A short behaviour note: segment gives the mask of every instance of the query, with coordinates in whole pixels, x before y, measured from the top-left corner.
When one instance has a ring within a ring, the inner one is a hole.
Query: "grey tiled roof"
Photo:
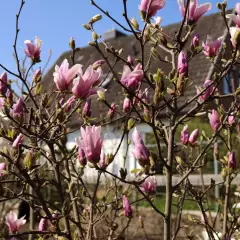
[[[191,60],[189,70],[189,80],[193,83],[179,103],[180,104],[187,99],[195,95],[196,92],[195,85],[201,85],[206,79],[207,74],[209,70],[210,63],[202,53]],[[219,13],[202,17],[199,21],[194,31],[194,33],[199,35],[201,41],[205,41],[208,33],[214,39],[220,37],[225,29],[225,24]],[[116,49],[124,49],[122,56],[126,58],[129,54],[136,58],[141,58],[140,53],[140,47],[133,34],[128,36],[123,36],[107,41],[108,46],[112,46]],[[86,47],[81,49],[81,51],[77,52],[75,58],[76,62],[86,66],[86,67],[97,60],[102,59],[101,55],[92,47]],[[114,81],[110,81],[107,86],[106,98],[109,103],[116,102],[119,106],[119,110],[121,110],[124,97],[122,90],[118,83]],[[53,79],[53,73],[55,64],[60,64],[66,57],[70,62],[70,51],[62,54],[47,73],[44,78],[43,82],[47,89],[55,90],[55,85]],[[94,116],[105,116],[108,109],[104,104],[93,100],[92,112]],[[171,70],[170,66],[165,63],[153,60],[150,71],[160,68],[167,74]],[[173,37],[177,31],[181,23],[177,23],[163,27],[163,31]],[[121,72],[123,64],[118,62],[114,68],[116,73]],[[107,55],[110,62],[114,63],[114,58],[111,54],[104,52]],[[148,56],[150,52],[150,46],[147,44],[145,51],[145,55]],[[159,52],[164,60],[166,53],[159,49]],[[104,73],[108,72],[108,68],[106,64],[103,67]],[[74,126],[79,120],[76,118],[73,122]],[[185,46],[190,48],[190,42]],[[104,51],[104,47],[101,43],[101,49]]]

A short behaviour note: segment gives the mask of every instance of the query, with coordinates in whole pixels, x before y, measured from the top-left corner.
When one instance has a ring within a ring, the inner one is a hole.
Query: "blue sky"
[[[19,22],[20,30],[17,49],[21,58],[24,56],[23,51],[25,47],[24,40],[28,39],[32,40],[36,36],[43,40],[42,53],[42,63],[38,66],[43,66],[47,59],[49,50],[52,49],[52,57],[49,66],[50,67],[61,54],[64,51],[69,50],[68,44],[70,37],[74,37],[77,45],[81,47],[86,46],[87,42],[91,40],[91,34],[82,27],[82,23],[87,23],[91,17],[100,12],[94,6],[90,5],[89,0],[26,0]],[[13,57],[13,49],[12,47],[15,35],[15,17],[21,1],[19,0],[9,0],[7,1],[0,1],[0,7],[1,11],[0,18],[0,27],[1,31],[0,44],[0,63],[12,70],[15,70],[15,65]],[[164,8],[157,13],[163,18],[162,26],[182,20],[178,9],[177,0],[166,0],[166,4]],[[124,21],[122,14],[123,11],[122,0],[94,0],[99,4],[117,19],[122,22]],[[104,16],[102,21],[96,24],[96,28],[101,35],[107,30],[118,27]],[[138,11],[138,6],[141,0],[127,0],[129,17],[135,16],[139,20]],[[211,12],[217,12],[216,6],[217,0],[210,0],[213,6]],[[234,6],[236,2],[235,0],[228,0],[229,9]],[[207,1],[199,0],[199,4]]]

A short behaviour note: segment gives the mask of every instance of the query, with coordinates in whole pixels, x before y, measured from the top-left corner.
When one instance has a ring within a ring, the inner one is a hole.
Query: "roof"
[[[205,81],[211,64],[209,60],[207,60],[204,54],[200,54],[192,59],[189,64],[189,78],[192,83],[185,95],[181,100],[182,104],[187,99],[196,94],[195,85],[201,85]],[[199,35],[201,41],[205,41],[208,34],[214,39],[216,39],[222,35],[226,27],[224,21],[218,12],[201,18],[198,23],[194,31],[194,33]],[[109,47],[113,46],[116,49],[124,49],[122,56],[126,58],[129,54],[135,58],[141,58],[140,53],[141,53],[139,44],[133,35],[128,36],[123,36],[107,41]],[[102,59],[102,56],[96,51],[94,47],[89,46],[81,49],[75,56],[75,62],[81,64],[86,67],[88,66],[97,60]],[[119,111],[121,111],[124,97],[121,87],[118,83],[112,80],[107,85],[106,99],[110,104],[114,102],[119,105]],[[64,52],[57,60],[44,77],[43,83],[47,88],[52,90],[55,89],[55,84],[53,78],[54,67],[57,63],[59,66],[66,57],[71,63],[70,58],[71,51],[67,52]],[[106,115],[108,108],[105,104],[95,100],[92,103],[92,110],[93,116],[99,116],[102,118]],[[168,64],[153,60],[150,71],[154,71],[158,68],[162,69],[167,75],[172,68]],[[175,23],[162,28],[164,32],[171,36],[175,35],[181,23]],[[100,47],[111,63],[113,65],[115,58],[110,54],[106,52],[102,43]],[[118,62],[113,68],[116,73],[122,72],[123,63]],[[145,56],[149,55],[151,46],[147,43],[145,50]],[[166,53],[159,49],[158,51],[164,60]],[[106,74],[109,70],[106,64],[103,67],[103,72]],[[79,119],[74,117],[72,124],[79,124]],[[189,42],[186,46],[190,46]]]

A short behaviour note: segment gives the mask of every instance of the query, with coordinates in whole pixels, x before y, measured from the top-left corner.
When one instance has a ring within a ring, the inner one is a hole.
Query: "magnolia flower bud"
[[[96,14],[98,15],[93,16],[89,22],[91,24],[92,24],[102,19],[102,15],[100,14]]]
[[[113,104],[112,102],[111,107],[108,112],[108,114],[107,114],[109,119],[113,119],[116,111],[117,106],[114,102]]]
[[[230,152],[228,158],[228,163],[230,168],[232,169],[236,169],[236,161],[235,152]]]
[[[199,134],[199,130],[197,129],[195,129],[191,134],[188,140],[188,142],[192,145],[196,142]]]
[[[6,163],[2,162],[1,164],[0,162],[0,176],[1,178],[4,174],[5,169],[6,171]]]
[[[97,91],[97,93],[99,98],[98,99],[102,101],[106,100],[105,99],[105,93],[102,91],[101,90]]]
[[[88,99],[83,108],[82,113],[83,118],[90,117],[91,117],[91,99]]]
[[[130,99],[126,97],[124,100],[123,105],[123,111],[126,113],[130,112],[131,108],[131,103]]]
[[[181,133],[181,140],[182,144],[186,145],[188,141],[189,137],[188,125],[184,126],[184,127]]]
[[[126,196],[124,195],[122,199],[124,212],[124,216],[125,216],[129,218],[133,217],[132,216],[132,210],[130,202]]]
[[[131,20],[131,23],[134,29],[138,30],[139,29],[139,25],[135,17],[134,16]]]
[[[39,223],[38,230],[41,231],[46,231],[48,226],[48,219],[44,218],[41,218],[40,222]]]
[[[74,41],[73,37],[71,37],[69,43],[70,48],[73,50],[75,50],[75,46],[76,48],[75,43],[75,39]]]

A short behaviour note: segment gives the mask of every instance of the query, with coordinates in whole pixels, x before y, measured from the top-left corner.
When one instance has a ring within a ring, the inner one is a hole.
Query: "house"
[[[230,53],[229,49],[231,45],[229,38],[225,31],[226,27],[225,23],[222,17],[218,12],[201,18],[195,28],[194,33],[200,36],[201,41],[205,41],[209,34],[214,40],[223,35],[224,35],[226,44],[226,49],[225,53],[228,57]],[[201,53],[191,60],[189,70],[189,78],[192,83],[188,90],[182,98],[179,103],[180,104],[194,96],[196,92],[195,86],[201,86],[207,77],[211,77],[214,71],[214,67],[211,67],[212,63]],[[133,35],[126,35],[114,29],[106,32],[104,38],[109,48],[113,47],[116,50],[124,49],[122,56],[126,59],[129,54],[135,59],[140,58],[141,51],[139,44]],[[117,111],[122,111],[122,105],[124,97],[121,87],[117,82],[113,80],[113,75],[110,71],[102,85],[107,91],[105,95],[108,103],[115,103],[119,106]],[[114,124],[103,127],[103,132],[107,134],[104,147],[106,152],[114,152],[116,149],[121,138],[121,121],[116,121]],[[80,63],[86,67],[103,57],[93,47],[88,46],[75,53],[75,63]],[[50,91],[56,88],[53,79],[53,75],[55,64],[60,65],[64,59],[70,60],[71,51],[62,54],[46,74],[43,80],[43,84]],[[237,86],[239,85],[239,69],[234,69],[226,78],[224,82],[218,89],[222,94],[230,92],[229,86],[233,83]],[[119,169],[123,166],[125,151],[126,153],[127,140],[125,139],[122,146],[119,151],[114,162],[109,166],[108,170],[118,175]],[[92,112],[93,118],[104,119],[109,108],[103,103],[96,100],[94,96],[92,104]],[[150,71],[154,72],[158,68],[162,69],[167,75],[171,69],[171,65],[158,60],[154,60],[151,65]],[[133,146],[130,143],[126,164],[126,168],[130,171],[138,166],[133,156],[132,151]],[[149,134],[151,134],[151,129],[147,124],[139,123],[138,128],[143,135],[147,145],[150,145],[147,141]],[[164,32],[171,36],[175,35],[181,23],[175,23],[162,28]],[[73,133],[68,135],[68,139],[67,146],[71,147],[74,145],[75,139],[80,133],[78,130]],[[68,127],[74,129],[80,126],[81,121],[78,115],[75,115]],[[112,66],[115,60],[113,56],[105,51],[105,46],[100,43],[100,47],[109,60]],[[113,68],[116,73],[122,72],[122,63],[117,62]],[[93,169],[86,169],[88,173],[86,178],[94,177],[96,173]],[[145,49],[145,55],[148,56],[151,52],[151,47],[148,43]],[[162,49],[157,48],[158,53],[163,58],[167,55]],[[108,73],[109,69],[106,64],[103,67],[103,73]],[[185,108],[179,114],[184,114],[189,109]],[[166,114],[164,109],[160,116],[164,118]],[[225,101],[224,104],[228,106],[230,102]],[[190,42],[186,45],[190,48]],[[217,61],[215,64],[219,64]]]

